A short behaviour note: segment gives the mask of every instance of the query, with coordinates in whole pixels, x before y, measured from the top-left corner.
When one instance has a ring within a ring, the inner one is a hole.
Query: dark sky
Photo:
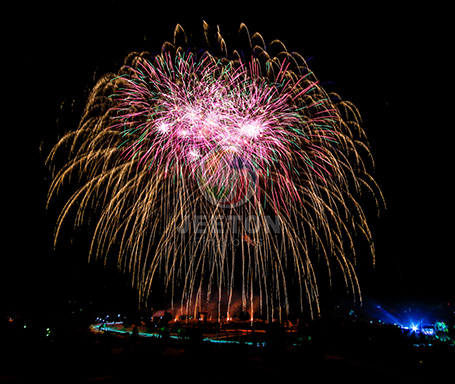
[[[443,19],[448,10],[389,6],[384,3],[362,7],[339,4],[334,8],[330,4],[293,6],[285,5],[269,6],[259,9],[232,8],[228,2],[215,9],[182,9],[172,4],[143,6],[131,1],[110,1],[86,6],[80,4],[16,9],[12,12],[17,21],[9,32],[3,63],[3,91],[10,95],[7,108],[6,149],[4,186],[7,192],[5,204],[7,229],[3,231],[2,272],[2,295],[9,302],[57,302],[65,293],[83,287],[82,279],[93,285],[104,278],[102,273],[87,266],[85,253],[76,247],[52,252],[52,235],[55,212],[45,212],[45,202],[50,176],[42,162],[63,128],[56,125],[62,103],[67,111],[74,99],[75,114],[83,108],[86,91],[103,72],[116,70],[126,54],[134,50],[157,50],[165,40],[171,40],[176,23],[180,23],[188,34],[202,35],[202,19],[213,25],[219,24],[223,36],[234,35],[241,22],[245,22],[251,33],[259,31],[267,43],[277,38],[283,41],[289,50],[301,53],[321,81],[343,98],[352,101],[360,110],[376,163],[375,176],[384,193],[388,207],[378,219],[371,215],[370,221],[377,248],[377,266],[360,271],[360,278],[367,295],[378,296],[411,295],[444,298],[454,297],[453,271],[455,254],[452,245],[453,219],[452,164],[450,144],[453,135],[451,45],[449,30]]]

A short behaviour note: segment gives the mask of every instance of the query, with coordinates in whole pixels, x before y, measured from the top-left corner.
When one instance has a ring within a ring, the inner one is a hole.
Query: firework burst
[[[218,29],[214,34],[204,22],[204,31],[209,48],[202,50],[188,48],[186,36],[180,25],[175,28],[174,43],[165,42],[159,54],[131,53],[118,73],[103,75],[92,91],[78,128],[65,134],[49,154],[51,165],[59,152],[68,152],[68,162],[55,174],[49,193],[49,199],[75,174],[81,179],[78,187],[61,211],[56,228],[56,240],[66,218],[74,214],[76,227],[98,208],[90,255],[107,259],[115,252],[118,268],[130,272],[143,304],[157,285],[164,286],[174,304],[187,313],[198,310],[207,302],[226,303],[228,318],[234,290],[241,291],[243,306],[252,313],[258,309],[270,319],[289,310],[289,290],[298,291],[301,307],[309,307],[312,313],[319,311],[319,295],[312,257],[314,250],[327,263],[329,274],[335,264],[342,270],[348,291],[361,296],[355,271],[354,234],[360,232],[369,242],[374,261],[372,239],[363,211],[357,200],[363,189],[381,195],[363,160],[371,157],[357,110],[353,105],[324,90],[299,53],[289,53],[281,42],[275,40],[266,48],[259,33],[251,37],[242,23],[239,32],[244,48],[229,54]]]

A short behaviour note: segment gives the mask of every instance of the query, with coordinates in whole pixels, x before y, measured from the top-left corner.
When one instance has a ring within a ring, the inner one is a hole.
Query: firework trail
[[[275,39],[267,48],[259,34],[250,35],[244,23],[239,28],[239,49],[229,54],[218,29],[214,32],[204,23],[207,49],[190,48],[184,30],[177,24],[173,43],[165,42],[159,54],[130,53],[118,73],[104,75],[92,90],[78,128],[65,134],[49,154],[48,162],[54,165],[61,152],[68,156],[66,164],[55,172],[49,195],[50,200],[71,178],[78,177],[78,187],[61,211],[56,228],[55,241],[66,218],[75,217],[75,227],[96,216],[90,258],[103,257],[106,262],[114,253],[119,268],[129,273],[144,303],[157,285],[164,286],[173,303],[187,313],[198,310],[207,301],[227,303],[228,318],[234,289],[241,290],[244,308],[265,313],[269,319],[290,310],[289,291],[298,292],[300,307],[309,307],[312,314],[319,311],[318,287],[312,259],[314,251],[327,264],[329,275],[334,265],[342,270],[347,289],[360,297],[360,291],[355,271],[354,234],[360,233],[368,240],[374,260],[372,239],[363,211],[357,200],[364,189],[382,197],[363,160],[373,165],[358,113],[353,105],[324,90],[301,56],[287,51],[283,43]]]

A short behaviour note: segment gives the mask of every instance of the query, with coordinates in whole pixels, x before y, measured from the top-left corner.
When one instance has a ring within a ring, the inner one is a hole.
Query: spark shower
[[[157,288],[164,289],[171,303],[183,313],[195,313],[210,302],[225,306],[229,318],[235,291],[240,294],[243,308],[252,314],[259,312],[269,320],[289,312],[291,306],[309,309],[312,317],[321,307],[314,264],[318,262],[325,264],[330,278],[336,269],[343,275],[346,289],[356,298],[362,297],[355,269],[356,258],[354,237],[358,234],[365,238],[370,247],[372,262],[375,256],[371,234],[359,198],[365,190],[377,200],[382,199],[381,193],[369,171],[374,165],[358,111],[354,105],[325,90],[300,54],[288,51],[281,41],[275,40],[266,45],[260,33],[251,35],[244,23],[240,26],[233,50],[229,50],[218,28],[212,29],[203,22],[204,46],[194,47],[181,26],[175,28],[173,42],[165,42],[159,52],[131,52],[117,73],[109,73],[101,77],[91,92],[78,128],[64,134],[52,150],[47,160],[54,173],[47,203],[61,190],[74,189],[58,217],[55,233],[55,243],[66,220],[74,220],[74,226],[93,228],[90,259],[114,260],[119,269],[129,274],[144,306]],[[58,165],[62,155],[66,159],[63,166]]]

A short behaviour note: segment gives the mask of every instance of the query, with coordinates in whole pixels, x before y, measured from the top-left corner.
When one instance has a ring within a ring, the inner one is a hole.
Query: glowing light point
[[[240,134],[247,137],[254,138],[258,137],[261,133],[263,129],[263,128],[261,124],[256,122],[251,122],[253,123],[248,123],[240,127]]]
[[[188,137],[190,134],[190,132],[186,129],[182,129],[181,131],[180,129],[179,136],[182,138]]]
[[[169,124],[165,122],[161,122],[158,126],[157,129],[159,132],[163,134],[168,132],[170,130],[170,126]]]
[[[201,156],[198,152],[197,150],[193,149],[189,151],[188,155],[191,161],[192,159],[193,161],[199,159]]]

